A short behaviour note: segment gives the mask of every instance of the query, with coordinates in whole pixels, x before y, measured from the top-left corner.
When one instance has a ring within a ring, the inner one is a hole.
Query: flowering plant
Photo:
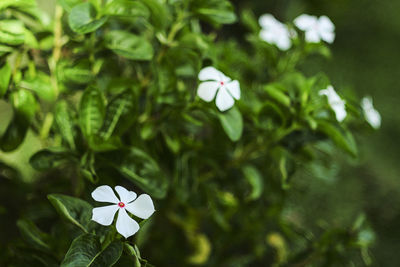
[[[324,42],[333,43],[335,36],[333,23],[325,16],[319,18],[303,15],[292,21],[280,22],[271,15],[261,15],[258,19],[249,9],[240,13],[228,0],[191,0],[185,1],[127,0],[60,0],[52,6],[31,0],[2,0],[0,4],[0,88],[2,120],[0,147],[3,153],[18,151],[23,159],[29,158],[29,166],[22,160],[15,166],[9,153],[1,166],[1,177],[6,177],[6,191],[18,199],[4,209],[11,212],[21,235],[13,235],[14,241],[6,241],[10,248],[0,255],[0,266],[151,266],[146,259],[158,266],[206,265],[211,266],[286,266],[318,265],[322,261],[333,266],[341,259],[351,259],[360,252],[366,255],[373,240],[373,232],[362,215],[352,224],[338,227],[331,221],[317,230],[295,198],[299,184],[307,174],[313,180],[334,178],[331,162],[338,152],[357,158],[358,151],[353,135],[366,118],[375,129],[379,118],[370,101],[348,101],[342,88],[334,90],[328,77],[322,73],[305,74],[303,64],[310,54],[328,56],[330,51]],[[239,36],[224,35],[224,23],[246,30]],[[96,201],[111,203],[98,208]]]

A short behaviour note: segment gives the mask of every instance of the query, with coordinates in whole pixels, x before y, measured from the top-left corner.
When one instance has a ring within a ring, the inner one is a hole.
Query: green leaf
[[[15,112],[24,117],[24,119],[28,122],[30,122],[34,117],[38,108],[38,104],[34,96],[30,91],[22,89],[15,91],[13,91],[10,97],[11,102],[15,111]]]
[[[10,66],[7,62],[0,70],[0,97],[3,97],[5,94],[8,88],[11,76],[12,71]]]
[[[153,24],[156,28],[163,29],[167,28],[170,24],[171,20],[171,16],[167,8],[166,9],[167,5],[163,4],[160,0],[140,0],[143,4],[147,6],[151,13],[151,18],[152,26]]]
[[[155,198],[164,198],[166,195],[168,187],[168,181],[164,173],[160,169],[157,163],[150,156],[140,149],[134,148],[127,150],[122,150],[106,154],[106,161],[125,177],[130,180],[151,196]]]
[[[77,5],[72,8],[68,18],[69,25],[73,31],[80,34],[84,34],[92,32],[96,30],[103,25],[106,21],[108,17],[103,17],[96,19],[97,12],[93,5],[89,2],[85,2]]]
[[[95,235],[89,234],[82,234],[73,241],[61,265],[63,267],[87,267],[91,266],[96,267],[102,267],[113,266],[118,260],[121,257],[123,249],[123,243],[120,241],[114,241],[106,247],[103,250],[99,241]]]
[[[39,151],[32,156],[29,161],[32,167],[37,170],[39,171],[43,171],[52,169],[57,167],[67,162],[73,161],[74,157],[72,153],[63,149],[56,149],[52,148],[54,149],[44,149]]]
[[[88,139],[96,134],[102,126],[105,110],[102,93],[98,90],[94,88],[87,88],[83,94],[81,99],[79,113],[79,122],[83,135]]]
[[[225,0],[208,0],[206,1],[202,1],[199,7],[195,9],[195,13],[196,13],[204,20],[214,24],[230,24],[236,22],[237,17],[233,11],[233,8],[230,2]]]
[[[0,3],[0,10],[2,10],[11,7],[20,8],[24,8],[35,7],[36,5],[36,4],[35,0],[1,0]]]
[[[74,6],[78,5],[78,4],[82,3],[82,0],[58,0],[57,2],[68,12],[70,12]]]
[[[258,199],[261,195],[263,191],[264,186],[262,176],[258,170],[253,166],[249,165],[245,165],[242,170],[244,175],[244,176],[250,185],[251,187],[251,191],[250,195],[248,195],[247,199],[250,200],[254,200]]]
[[[121,134],[127,130],[131,126],[135,119],[134,108],[134,99],[133,94],[129,89],[123,93],[114,97],[108,105],[103,125],[100,131],[100,135],[104,140],[108,140],[114,133]]]
[[[29,121],[26,120],[25,117],[17,113],[15,113],[13,119],[6,129],[6,131],[1,138],[0,143],[0,147],[2,151],[8,152],[12,151],[18,148],[22,143],[23,142],[27,132],[29,128]]]
[[[317,130],[323,133],[329,137],[335,144],[351,155],[355,157],[356,157],[358,153],[357,151],[357,147],[354,138],[350,132],[348,131],[339,130],[339,129],[330,123],[325,121],[318,121],[318,125]]]
[[[132,257],[130,258],[133,258],[134,264],[135,267],[141,267],[141,263],[140,262],[141,258],[140,253],[136,245],[132,246],[127,243],[124,243],[124,248],[128,255]]]
[[[49,241],[49,236],[41,231],[33,222],[29,220],[22,219],[17,221],[17,225],[22,235],[26,241],[35,247],[42,250],[48,251],[50,250]]]
[[[235,107],[224,113],[219,113],[218,116],[221,124],[225,132],[231,140],[235,142],[239,140],[242,134],[243,130],[243,119],[240,111],[236,108]]]
[[[49,76],[43,73],[39,73],[33,78],[21,81],[18,85],[19,86],[25,89],[26,89],[30,90],[34,92],[42,99],[49,102],[54,102],[56,99],[56,93],[53,87]]]
[[[74,133],[74,125],[71,116],[71,112],[66,101],[62,100],[57,103],[54,114],[56,124],[62,136],[66,141],[71,149],[75,150]]]
[[[11,92],[10,99],[14,109],[14,114],[13,119],[7,128],[5,132],[0,141],[0,147],[3,151],[7,152],[15,150],[23,142],[30,125],[36,113],[38,107],[37,102],[35,98],[31,92],[26,90],[19,90]]]
[[[22,21],[16,20],[0,20],[0,43],[2,43],[10,45],[20,45],[24,43],[25,41],[25,30],[26,30]]]
[[[120,0],[114,0],[112,1],[106,5],[105,10],[105,14],[113,16],[128,17],[140,17],[149,18],[150,14],[149,10],[145,5],[138,1]]]
[[[51,194],[47,196],[52,205],[54,206],[57,211],[63,218],[79,227],[82,231],[87,232],[88,230],[88,226],[91,220],[92,210],[92,206],[87,202],[80,199],[60,194]]]
[[[270,84],[266,86],[265,85],[264,89],[268,96],[274,100],[278,103],[284,106],[289,108],[291,106],[291,102],[290,97],[286,95],[283,91],[284,90],[281,84]]]
[[[71,66],[59,66],[58,73],[62,80],[67,82],[71,82],[79,84],[86,84],[90,82],[93,78],[93,76],[94,76],[90,67],[90,62],[87,60],[82,60]]]
[[[134,60],[152,60],[154,52],[151,44],[146,38],[127,32],[119,30],[115,30],[107,33],[105,37],[106,41],[106,47],[113,51],[115,53],[126,58]]]
[[[236,20],[236,16],[232,11],[224,10],[216,10],[212,8],[202,8],[197,10],[198,14],[205,18],[205,20],[215,23],[222,24],[231,24],[235,22]]]

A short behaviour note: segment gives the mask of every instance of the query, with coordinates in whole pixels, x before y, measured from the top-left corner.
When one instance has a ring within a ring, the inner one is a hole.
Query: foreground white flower
[[[121,186],[116,186],[115,188],[120,198],[118,199],[111,187],[106,185],[102,185],[95,189],[91,195],[95,201],[113,203],[112,205],[102,207],[94,208],[92,212],[92,220],[93,220],[102,225],[108,226],[113,222],[115,214],[118,210],[118,217],[116,223],[116,228],[118,232],[126,238],[127,238],[135,234],[139,229],[139,224],[127,214],[126,210],[139,218],[146,219],[150,217],[155,211],[152,199],[147,194],[143,194],[138,197],[136,193],[128,190]]]
[[[305,31],[305,38],[307,42],[314,43],[318,43],[323,40],[329,43],[333,42],[335,38],[335,27],[331,20],[326,16],[322,16],[319,18],[305,14],[298,16],[294,21],[294,24],[301,30]]]
[[[199,86],[197,90],[197,95],[202,99],[207,102],[211,102],[216,95],[216,104],[217,108],[221,111],[225,111],[231,108],[234,104],[234,99],[239,100],[241,92],[240,91],[240,83],[236,80],[232,80],[221,72],[213,67],[206,67],[200,71],[198,77],[200,81],[203,81]]]
[[[375,129],[379,129],[381,125],[381,116],[379,112],[373,107],[373,102],[371,97],[364,97],[361,103],[364,115],[368,123]]]
[[[281,50],[288,50],[292,45],[290,32],[287,26],[275,19],[273,15],[269,14],[263,14],[259,19],[259,23],[262,28],[259,35],[261,39],[267,42],[275,45]]]
[[[328,86],[327,88],[319,91],[319,94],[327,96],[329,105],[330,105],[334,112],[335,112],[336,118],[339,122],[343,121],[347,115],[347,113],[345,107],[345,101],[342,99],[340,97],[336,92],[332,86]]]

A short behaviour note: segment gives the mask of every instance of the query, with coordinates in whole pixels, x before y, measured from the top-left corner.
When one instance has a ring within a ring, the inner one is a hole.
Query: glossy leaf
[[[79,123],[82,131],[85,137],[89,138],[93,136],[98,132],[102,125],[104,116],[105,110],[102,93],[98,90],[94,88],[87,88],[83,94],[81,99],[79,111]]]
[[[61,217],[80,228],[83,232],[87,232],[89,224],[91,220],[92,212],[93,207],[88,203],[80,199],[64,195],[58,194],[51,194],[47,196],[49,200]]]
[[[25,28],[22,21],[14,20],[0,20],[0,43],[2,43],[10,45],[20,45],[24,43],[25,41]]]
[[[3,97],[7,90],[8,89],[11,76],[11,68],[9,64],[7,63],[2,67],[0,69],[0,97]]]
[[[54,116],[56,124],[62,136],[66,141],[71,149],[75,149],[74,134],[74,124],[71,115],[71,111],[66,101],[62,101],[58,102],[55,108]]]
[[[108,104],[103,126],[100,131],[100,136],[105,140],[109,139],[114,133],[120,134],[127,130],[131,126],[134,121],[135,117],[134,110],[134,100],[132,92],[129,90],[117,96]]]
[[[152,45],[146,38],[124,31],[119,30],[115,30],[107,33],[105,37],[106,39],[106,46],[115,53],[123,57],[134,60],[151,60],[154,54]]]
[[[218,114],[219,119],[223,129],[230,139],[235,142],[239,140],[242,134],[243,130],[243,120],[242,116],[240,112],[237,108],[232,108],[226,112]]]
[[[108,15],[124,17],[132,17],[130,18],[141,17],[147,18],[150,16],[150,12],[146,5],[145,5],[138,1],[122,0],[113,0],[106,5],[105,9],[105,13]]]
[[[104,267],[113,266],[117,262],[121,255],[123,249],[123,245],[121,241],[115,241],[113,242],[103,249],[102,248],[100,243],[96,236],[91,234],[83,234],[77,237],[72,243],[61,265],[63,267],[75,267],[80,266],[91,267],[89,266],[98,267]]]
[[[49,76],[43,73],[39,73],[36,77],[29,79],[21,81],[19,84],[20,87],[30,90],[36,93],[39,97],[40,98],[49,102],[53,102],[56,98],[56,94],[55,90],[52,86],[52,84]]]
[[[30,162],[31,166],[37,170],[42,171],[49,170],[60,166],[67,162],[73,161],[74,157],[72,153],[68,151],[61,149],[55,150],[57,149],[43,149],[45,150],[41,150],[36,153],[30,158]]]
[[[72,30],[80,34],[84,34],[92,32],[96,30],[103,25],[107,21],[107,17],[96,18],[97,14],[96,10],[92,4],[87,2],[76,5],[72,8],[69,14],[68,19],[69,24]]]

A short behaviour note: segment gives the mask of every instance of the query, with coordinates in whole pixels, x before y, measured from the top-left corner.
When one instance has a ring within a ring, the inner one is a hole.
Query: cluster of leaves
[[[328,157],[337,152],[336,146],[352,156],[357,156],[356,146],[349,128],[360,125],[360,108],[356,101],[347,101],[348,118],[339,124],[326,100],[317,93],[329,85],[329,79],[321,73],[308,78],[299,70],[304,59],[312,53],[329,57],[329,50],[323,43],[307,44],[301,32],[295,38],[293,47],[285,53],[258,38],[260,28],[252,12],[244,10],[239,19],[247,30],[247,34],[236,39],[223,38],[220,34],[221,25],[239,21],[229,0],[58,0],[53,13],[47,13],[33,0],[3,0],[0,4],[0,95],[13,110],[12,118],[0,140],[0,149],[5,152],[17,150],[29,131],[42,140],[43,148],[31,157],[30,164],[40,172],[31,184],[20,185],[20,191],[29,190],[29,194],[18,200],[24,203],[17,225],[25,242],[14,241],[4,255],[4,261],[11,264],[17,262],[26,266],[60,265],[67,266],[110,266],[118,262],[118,266],[149,265],[140,255],[138,247],[156,265],[206,264],[212,266],[234,266],[275,264],[283,265],[331,264],[356,260],[355,251],[361,250],[364,261],[369,261],[367,250],[374,236],[361,216],[351,228],[327,229],[313,233],[291,212],[286,200],[294,174],[303,168],[319,161],[322,145],[329,145]],[[118,185],[140,189],[154,198],[157,212],[142,228],[133,241],[122,241],[113,227],[104,227],[91,222],[90,192],[99,184]],[[242,97],[228,112],[219,112],[213,103],[202,102],[196,95],[197,77],[201,67],[213,65],[241,83]],[[1,176],[17,180],[18,172],[5,164]],[[58,217],[45,199],[45,195],[62,219]]]

